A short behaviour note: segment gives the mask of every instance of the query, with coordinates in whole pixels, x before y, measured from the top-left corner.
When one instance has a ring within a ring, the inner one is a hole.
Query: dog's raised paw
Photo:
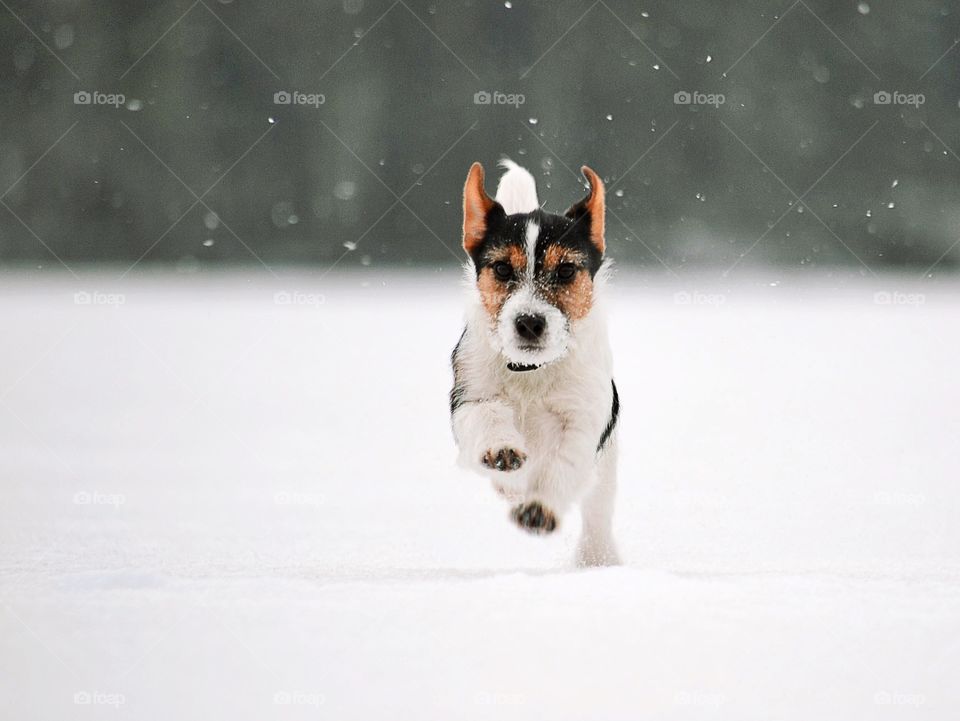
[[[538,502],[519,504],[511,512],[512,518],[522,529],[535,534],[547,534],[556,530],[557,522],[555,515],[548,509]]]
[[[525,454],[512,448],[488,449],[480,461],[485,467],[496,470],[506,472],[517,470],[521,467],[526,459]]]

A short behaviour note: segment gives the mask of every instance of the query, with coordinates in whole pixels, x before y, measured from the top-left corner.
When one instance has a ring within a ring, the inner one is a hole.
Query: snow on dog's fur
[[[616,480],[616,424],[619,406],[604,318],[598,306],[606,275],[604,229],[604,186],[598,175],[586,166],[581,169],[591,188],[587,196],[560,216],[540,210],[533,176],[511,161],[500,162],[505,169],[494,200],[485,193],[483,167],[477,162],[470,169],[464,190],[463,246],[468,256],[466,271],[470,291],[465,330],[452,355],[454,385],[450,395],[453,426],[462,464],[488,477],[512,505],[511,518],[521,529],[540,534],[553,532],[571,507],[579,503],[583,518],[583,535],[578,546],[578,562],[584,565],[605,565],[619,562],[610,531]]]

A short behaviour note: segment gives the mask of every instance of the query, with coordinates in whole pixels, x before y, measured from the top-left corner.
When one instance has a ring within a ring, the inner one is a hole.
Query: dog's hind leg
[[[577,550],[576,563],[580,566],[604,566],[617,565],[621,563],[612,535],[612,520],[616,490],[617,456],[617,443],[614,435],[601,452],[597,462],[597,482],[588,492],[581,502],[582,524],[582,533]]]

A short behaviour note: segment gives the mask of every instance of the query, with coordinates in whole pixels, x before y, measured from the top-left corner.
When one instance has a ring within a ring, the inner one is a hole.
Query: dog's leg
[[[534,419],[529,423],[536,435],[529,440],[535,446],[536,458],[531,461],[528,479],[522,503],[514,507],[511,514],[514,521],[526,531],[537,534],[549,533],[556,529],[563,514],[594,484],[596,477],[596,449],[598,433],[586,423],[581,424],[567,416],[563,418],[553,413],[544,413],[542,417]]]
[[[524,438],[515,426],[513,408],[500,400],[464,402],[453,413],[454,432],[459,446],[459,463],[465,467],[484,474],[498,482],[508,476],[519,476],[527,459],[528,450]]]
[[[621,562],[612,537],[612,519],[616,489],[617,445],[615,437],[610,437],[598,460],[597,483],[587,494],[581,503],[582,521],[582,533],[577,550],[576,562],[580,566],[602,566],[617,565]]]

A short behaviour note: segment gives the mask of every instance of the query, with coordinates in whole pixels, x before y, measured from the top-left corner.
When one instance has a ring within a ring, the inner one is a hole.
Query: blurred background
[[[663,274],[693,267],[731,272],[753,265],[792,269],[849,267],[862,274],[897,268],[923,275],[953,272],[960,257],[960,98],[957,6],[944,0],[841,0],[501,1],[339,0],[273,3],[232,1],[110,2],[4,0],[0,13],[0,262],[49,268],[94,263],[173,266],[184,272],[229,265],[332,268],[415,266],[454,268],[460,261],[460,190],[470,162],[483,161],[492,193],[494,164],[504,154],[532,169],[547,209],[560,212],[585,192],[577,169],[586,162],[599,171],[609,186],[608,246],[620,263]]]

